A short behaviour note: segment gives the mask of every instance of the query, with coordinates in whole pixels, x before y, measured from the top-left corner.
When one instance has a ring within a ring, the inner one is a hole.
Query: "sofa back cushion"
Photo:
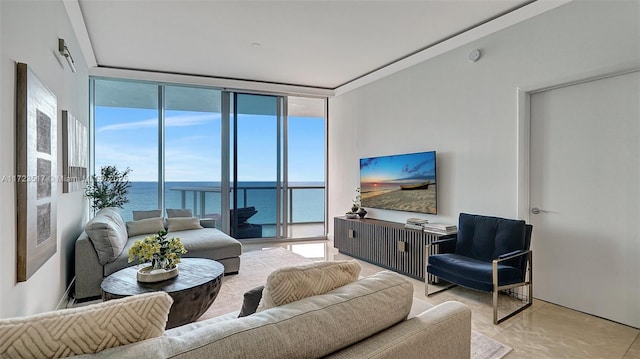
[[[110,348],[162,336],[173,300],[166,292],[154,292],[71,309],[60,310],[27,317],[6,319],[0,320],[0,358],[57,358],[97,352]]]
[[[323,294],[349,283],[356,281],[358,279],[361,268],[356,260],[349,261],[321,262],[298,266],[281,268],[271,273],[268,277],[262,294],[262,298],[256,311],[259,312],[266,309],[282,305],[308,297]]]
[[[166,209],[167,215],[168,218],[185,217],[193,217],[193,214],[191,209]]]
[[[97,358],[117,358],[121,359],[145,357],[162,358],[256,358],[267,359],[321,357],[348,346],[385,329],[405,319],[410,311],[413,298],[413,284],[408,280],[395,272],[385,271],[338,288],[326,294],[307,298],[241,318],[219,321],[213,318],[210,325],[205,321],[166,331],[163,337],[98,353]]]
[[[152,218],[162,217],[162,212],[159,208],[154,210],[136,210],[132,211],[133,217],[133,221],[137,221],[145,219]]]
[[[97,253],[100,265],[103,265],[114,260],[121,254],[127,242],[128,237],[126,224],[116,208],[102,208],[85,226],[85,230]]]

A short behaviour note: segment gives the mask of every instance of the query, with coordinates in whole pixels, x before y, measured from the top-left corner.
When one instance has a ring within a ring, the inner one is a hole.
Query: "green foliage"
[[[131,186],[127,176],[131,171],[130,167],[120,172],[115,166],[105,166],[100,168],[100,176],[92,175],[90,183],[88,183],[85,192],[85,196],[91,199],[91,207],[96,210],[108,207],[114,207],[123,208],[124,204],[130,202],[127,198],[128,190]]]

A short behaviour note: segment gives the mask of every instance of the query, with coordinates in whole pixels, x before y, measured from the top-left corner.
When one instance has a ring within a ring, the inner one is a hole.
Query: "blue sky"
[[[96,107],[95,146],[96,169],[106,165],[117,165],[119,169],[131,168],[130,181],[158,181],[158,123],[156,110],[106,107]],[[182,111],[165,111],[165,181],[220,181],[221,153],[221,123],[220,114]],[[276,174],[276,129],[275,116],[239,115],[238,158],[239,181],[274,181]],[[318,118],[289,117],[289,182],[324,181],[324,119]]]

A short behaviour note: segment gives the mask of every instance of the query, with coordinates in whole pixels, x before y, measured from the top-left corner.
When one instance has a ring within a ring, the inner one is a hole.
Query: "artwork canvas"
[[[361,207],[404,211],[431,214],[437,214],[436,167],[436,151],[365,158],[360,160]]]
[[[14,178],[16,186],[17,202],[17,282],[26,281],[50,258],[57,252],[56,222],[57,162],[56,130],[57,124],[57,100],[55,96],[24,63],[17,63],[16,114],[16,174]]]
[[[63,110],[62,115],[63,151],[63,165],[63,193],[67,193],[81,190],[86,182],[88,167],[88,133],[87,126],[74,117],[69,111]]]

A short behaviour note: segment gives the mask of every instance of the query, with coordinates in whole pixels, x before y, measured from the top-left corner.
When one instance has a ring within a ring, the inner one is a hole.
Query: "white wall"
[[[640,67],[640,3],[636,1],[575,1],[380,80],[329,100],[329,218],[344,214],[349,208],[359,180],[359,157],[437,150],[438,216],[420,215],[433,221],[456,223],[459,211],[514,218],[518,217],[518,129],[517,88],[538,89],[596,75]],[[416,214],[370,209],[368,217],[401,222]],[[469,63],[466,55],[474,48],[482,48],[483,56],[477,63]],[[330,233],[334,226],[330,220]]]
[[[57,97],[58,109],[58,175],[62,174],[62,155],[61,110],[67,110],[86,123],[88,118],[88,71],[66,13],[62,1],[11,1],[1,0],[0,5],[0,102],[0,177],[15,175],[15,62],[25,62]],[[81,191],[69,194],[62,194],[62,184],[58,185],[57,210],[57,253],[42,266],[27,282],[16,283],[16,201],[14,184],[3,182],[0,187],[0,318],[31,314],[55,309],[73,276],[73,245],[86,219],[86,204]],[[58,38],[65,38],[76,63],[77,73],[72,73],[57,51]]]

